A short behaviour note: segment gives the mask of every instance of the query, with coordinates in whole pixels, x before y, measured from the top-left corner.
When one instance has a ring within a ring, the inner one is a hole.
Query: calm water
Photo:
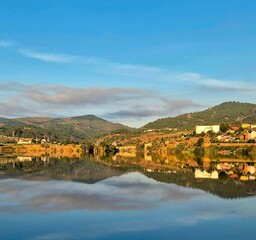
[[[160,239],[245,239],[255,238],[256,220],[256,197],[252,195],[236,198],[222,198],[218,191],[213,190],[213,181],[218,185],[218,180],[197,180],[198,187],[204,181],[209,181],[209,192],[192,187],[188,188],[171,183],[159,182],[157,177],[151,178],[149,173],[131,172],[115,170],[89,162],[63,161],[67,164],[62,164],[62,171],[57,172],[45,167],[45,163],[39,166],[38,172],[28,173],[28,169],[20,174],[14,174],[10,176],[4,175],[0,181],[0,219],[1,239],[55,240],[60,239]],[[221,188],[227,183],[219,182]],[[170,178],[173,173],[165,176],[166,179]],[[192,184],[188,177],[185,182]],[[243,188],[242,184],[238,184],[238,189]]]

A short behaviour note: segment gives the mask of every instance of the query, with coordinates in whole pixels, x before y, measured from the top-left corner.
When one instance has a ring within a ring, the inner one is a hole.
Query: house
[[[235,132],[235,130],[229,129],[227,132],[227,133],[234,134]]]
[[[247,130],[246,132],[243,132],[240,136],[240,140],[248,141],[250,138],[250,134]]]
[[[253,139],[255,139],[256,137],[256,131],[250,131],[252,132],[247,131],[245,132],[244,132],[240,135],[240,139],[243,140],[247,141]]]
[[[32,138],[20,138],[17,142],[17,144],[32,144]]]
[[[148,143],[145,143],[144,145],[144,149],[148,149],[152,147],[152,142]]]
[[[231,126],[231,130],[234,130],[235,131],[239,129],[239,127],[237,126]]]
[[[22,156],[18,156],[17,159],[20,163],[21,162],[32,161],[32,157],[24,156],[26,157]]]
[[[144,132],[152,132],[156,130],[153,129],[147,129],[149,130],[144,130]]]
[[[256,129],[256,124],[251,124],[251,129]]]
[[[205,170],[201,171],[200,169],[196,169],[195,172],[195,178],[203,178],[214,179],[218,179],[219,177],[218,172],[216,170],[211,173],[210,173]]]
[[[227,135],[221,135],[216,138],[220,141],[222,141],[227,142],[233,140],[233,138],[231,136]]]
[[[216,133],[220,131],[220,125],[210,125],[208,126],[196,126],[196,134],[200,134],[204,132],[205,133],[209,132],[210,131],[214,131],[212,132]]]
[[[243,129],[246,129],[251,128],[251,125],[247,123],[243,123],[242,126]]]
[[[256,131],[251,131],[250,135],[250,139],[255,139],[256,137]]]
[[[144,155],[144,159],[148,161],[152,161],[152,155],[149,155],[145,153]]]

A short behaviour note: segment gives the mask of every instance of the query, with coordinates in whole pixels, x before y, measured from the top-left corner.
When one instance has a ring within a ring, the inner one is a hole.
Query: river
[[[1,239],[41,240],[102,239],[198,239],[247,239],[255,237],[256,221],[256,212],[255,181],[242,181],[238,178],[233,180],[228,175],[217,179],[211,178],[211,173],[196,177],[195,169],[185,168],[181,171],[176,170],[163,172],[163,170],[125,167],[120,168],[108,166],[91,157],[84,157],[80,159],[71,159],[29,158],[20,160],[10,158],[3,160],[1,164],[0,197],[0,215]],[[218,170],[219,177],[223,169]],[[204,169],[199,169],[203,173]]]

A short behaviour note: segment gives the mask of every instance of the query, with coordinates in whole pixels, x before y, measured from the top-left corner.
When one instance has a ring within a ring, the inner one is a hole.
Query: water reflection
[[[125,167],[132,170],[137,169],[149,177],[156,179],[158,181],[169,183],[174,183],[178,185],[193,188],[198,188],[203,190],[225,198],[230,198],[245,197],[256,194],[256,184],[255,180],[256,176],[255,172],[256,162],[250,159],[237,157],[235,158],[212,158],[205,156],[202,158],[198,159],[194,156],[186,155],[170,155],[166,156],[156,155],[139,155],[133,158],[131,157],[127,157],[121,153],[120,153],[114,157],[108,156],[103,156],[98,158],[97,161],[105,164],[109,166],[121,167]]]
[[[43,182],[26,181],[10,179],[0,181],[0,194],[4,196],[5,202],[0,205],[0,213],[19,213],[32,211],[41,212],[55,212],[79,209],[83,209],[97,211],[104,209],[113,211],[126,210],[132,210],[150,208],[160,203],[172,201],[186,201],[191,198],[197,196],[202,195],[202,192],[188,191],[174,185],[162,184],[150,179],[139,173],[130,173],[117,177],[113,177],[95,184],[94,185],[71,182],[61,182],[57,181]],[[11,206],[8,202],[12,202]]]
[[[46,156],[34,157],[6,156],[2,156],[0,159],[0,177],[5,178],[12,177],[25,179],[38,180],[50,180],[54,179],[59,180],[76,181],[83,182],[92,183],[108,178],[112,176],[118,176],[124,172],[118,169],[109,168],[99,164],[95,164],[95,158],[87,156],[86,158],[82,158],[56,157]]]
[[[201,239],[206,237],[210,239],[230,239],[252,238],[255,233],[250,229],[255,229],[256,207],[254,194],[256,190],[255,181],[242,181],[240,176],[255,176],[255,166],[253,162],[202,159],[201,165],[194,159],[187,157],[170,156],[166,159],[156,155],[139,156],[135,157],[118,155],[114,156],[88,156],[81,158],[53,158],[49,156],[30,157],[26,156],[1,156],[0,161],[0,213],[1,239],[51,240],[62,239],[141,239]],[[237,173],[237,177],[232,176]]]
[[[233,159],[210,159],[206,157],[201,160],[203,161],[198,163],[196,159],[185,157],[181,161],[179,156],[171,155],[167,159],[163,159],[160,155],[152,155],[132,157],[123,156],[121,152],[115,156],[111,155],[99,156],[85,156],[81,159],[64,157],[53,158],[49,156],[34,157],[22,156],[2,156],[0,159],[0,175],[2,178],[13,177],[34,180],[60,180],[93,183],[109,178],[113,176],[118,176],[127,172],[138,171],[150,178],[167,183],[171,183],[190,188],[197,188],[224,198],[229,198],[246,197],[256,194],[256,185],[255,178],[256,174],[255,167],[255,162],[250,162]]]
[[[17,239],[17,233],[19,239],[139,239],[156,239],[157,235],[160,239],[183,239],[189,235],[189,239],[200,239],[200,236],[209,236],[208,239],[227,238],[238,239],[243,236],[252,237],[255,233],[249,230],[255,228],[255,222],[256,212],[255,197],[235,201],[225,200],[199,190],[186,188],[171,184],[161,183],[149,178],[138,172],[133,172],[116,177],[112,177],[94,184],[63,181],[28,181],[13,179],[0,180],[0,223],[3,228],[2,235],[3,239]],[[234,228],[231,233],[229,226],[241,227],[245,232],[241,232]],[[12,230],[15,225],[16,233]]]

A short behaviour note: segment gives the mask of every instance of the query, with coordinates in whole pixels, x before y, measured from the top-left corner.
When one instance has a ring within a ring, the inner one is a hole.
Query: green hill
[[[169,117],[160,119],[149,123],[142,127],[142,129],[156,129],[173,128],[177,128],[183,130],[187,130],[194,129],[196,125],[210,125],[223,123],[225,122],[236,125],[240,125],[242,123],[256,123],[256,104],[235,102],[226,102],[203,111],[191,113],[184,114],[174,117]]]
[[[108,121],[97,117],[93,115],[87,115],[83,116],[74,117],[66,118],[52,118],[40,117],[8,119],[0,119],[0,124],[1,130],[4,135],[10,136],[14,133],[15,136],[20,137],[43,138],[45,135],[52,140],[61,141],[68,141],[66,140],[79,141],[83,140],[89,137],[94,137],[102,135],[109,133],[113,131],[122,130],[127,130],[132,129],[126,126],[120,124],[114,123]]]

